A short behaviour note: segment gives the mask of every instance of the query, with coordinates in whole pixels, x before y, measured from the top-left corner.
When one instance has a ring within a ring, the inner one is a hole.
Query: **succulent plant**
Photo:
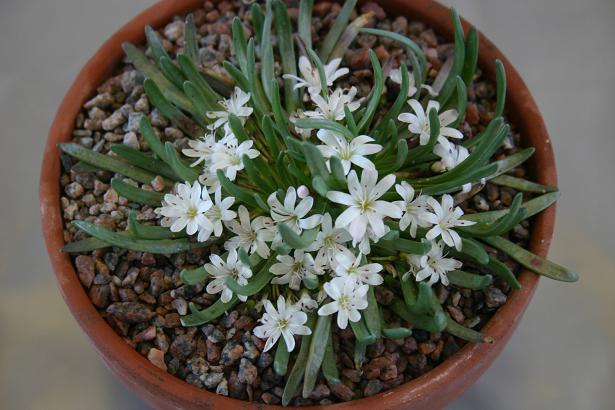
[[[452,22],[455,29],[454,52],[433,83],[427,85],[427,63],[421,48],[406,36],[365,26],[370,17],[369,12],[350,21],[356,0],[347,0],[317,51],[311,37],[312,0],[301,0],[296,28],[282,0],[251,5],[254,36],[247,39],[243,22],[236,17],[232,25],[233,60],[224,62],[224,73],[202,69],[193,17],[185,20],[183,52],[172,60],[153,29],[145,29],[152,59],[132,44],[123,45],[127,58],[145,76],[144,87],[148,99],[162,114],[192,139],[180,153],[170,142],[163,143],[145,115],[141,120],[140,132],[152,152],[145,153],[125,145],[112,146],[113,155],[104,155],[75,144],[59,144],[61,150],[79,160],[82,170],[107,170],[116,174],[111,187],[131,202],[157,207],[160,225],[139,224],[134,213],[129,214],[127,231],[117,232],[81,220],[72,223],[91,237],[65,246],[63,251],[77,253],[112,246],[151,253],[172,254],[223,242],[226,253],[210,256],[210,264],[180,274],[185,285],[208,281],[206,291],[221,297],[205,310],[190,304],[191,313],[182,317],[183,326],[197,326],[215,319],[240,302],[253,303],[260,298],[265,312],[254,334],[267,340],[265,350],[276,347],[274,370],[281,375],[288,374],[282,402],[287,405],[298,390],[307,398],[313,388],[320,370],[329,382],[339,381],[330,335],[332,326],[351,327],[356,337],[355,362],[361,364],[367,346],[378,338],[404,338],[413,330],[387,325],[375,296],[375,287],[387,287],[396,294],[388,308],[413,327],[433,332],[445,331],[471,342],[493,342],[490,338],[449,318],[431,288],[437,282],[473,289],[486,288],[497,276],[515,290],[521,287],[511,269],[486,251],[486,246],[497,249],[528,269],[556,280],[576,281],[577,275],[502,238],[521,221],[535,215],[557,201],[558,190],[506,174],[532,156],[533,147],[496,161],[490,160],[511,131],[503,116],[506,87],[505,66],[496,60],[497,100],[492,120],[480,134],[466,140],[458,128],[466,110],[468,86],[474,78],[478,55],[478,34],[472,27],[465,36],[457,13],[452,9]],[[360,32],[382,37],[407,48],[407,63],[394,70],[382,67],[374,51],[368,52],[374,78],[368,97],[356,99],[357,89],[335,88],[335,82],[349,72],[341,64],[344,52]],[[465,215],[457,204],[479,192],[487,181],[535,195],[524,203],[520,192],[507,209]],[[399,92],[392,104],[382,98],[386,77],[399,84]],[[138,187],[160,176],[166,191],[156,192]],[[294,335],[301,335],[299,353],[289,370],[289,353],[296,348]],[[460,270],[466,264],[473,272]]]

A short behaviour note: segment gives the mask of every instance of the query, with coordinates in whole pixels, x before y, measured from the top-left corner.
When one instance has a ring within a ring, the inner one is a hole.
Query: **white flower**
[[[395,175],[391,174],[385,177],[381,181],[377,182],[378,175],[376,171],[363,170],[360,183],[355,170],[349,172],[347,183],[350,194],[333,190],[327,193],[327,198],[333,202],[346,205],[347,209],[338,216],[335,223],[336,228],[346,228],[352,237],[354,247],[358,243],[363,241],[370,227],[375,238],[382,238],[387,232],[383,219],[389,217],[397,219],[403,215],[400,208],[392,203],[384,201],[378,199],[390,189],[395,182]]]
[[[232,197],[227,197],[222,200],[221,187],[218,187],[215,191],[213,204],[205,213],[205,215],[214,227],[211,229],[202,228],[199,232],[198,240],[202,242],[207,241],[212,233],[213,233],[215,237],[221,237],[223,230],[223,222],[227,222],[236,218],[237,213],[229,209],[233,204],[236,198]]]
[[[444,242],[451,247],[455,247],[458,251],[461,250],[462,244],[459,234],[452,229],[458,226],[465,226],[474,225],[476,222],[458,219],[464,214],[460,207],[454,208],[453,196],[447,194],[443,195],[441,204],[431,196],[427,201],[433,212],[425,212],[420,215],[421,219],[434,225],[426,234],[426,239],[433,240],[440,236]]]
[[[409,81],[408,86],[408,96],[410,97],[414,96],[417,91],[415,80],[415,78],[412,72],[408,72],[408,79]],[[402,81],[401,69],[397,68],[398,69],[392,69],[389,74],[389,78],[395,83],[401,85]],[[427,90],[431,96],[437,96],[438,94],[432,87],[426,84],[422,84],[420,88]]]
[[[271,349],[282,335],[289,352],[294,350],[295,344],[294,335],[308,335],[312,333],[310,328],[304,325],[307,321],[307,315],[294,305],[287,304],[283,296],[279,296],[277,303],[277,311],[269,300],[264,301],[265,312],[259,321],[263,324],[255,327],[253,331],[254,335],[262,339],[267,339],[263,351],[265,352]]]
[[[288,74],[284,74],[283,78],[287,78],[297,80],[297,84],[293,87],[296,89],[307,87],[309,94],[318,94],[321,90],[321,85],[320,76],[317,68],[311,65],[310,60],[305,56],[300,56],[298,65],[299,70],[303,78]],[[341,58],[337,58],[332,60],[323,67],[325,73],[327,86],[332,86],[334,81],[340,77],[345,75],[349,72],[349,68],[344,68],[338,69],[341,62]]]
[[[210,169],[213,174],[218,170],[223,170],[225,175],[229,180],[234,181],[236,177],[237,172],[244,168],[243,160],[243,156],[246,155],[251,159],[258,157],[260,154],[258,150],[252,148],[253,144],[253,140],[247,140],[238,145],[238,139],[229,131],[221,143],[216,145],[214,151],[211,155],[211,164]]]
[[[241,205],[238,208],[239,222],[232,220],[225,222],[227,228],[236,235],[223,244],[226,250],[235,249],[239,247],[246,249],[251,254],[256,253],[264,259],[268,258],[270,253],[269,247],[267,243],[273,241],[275,235],[275,231],[273,221],[267,217],[258,217],[251,221],[248,210],[245,206]]]
[[[443,255],[443,247],[441,242],[432,242],[432,246],[425,259],[421,259],[422,267],[416,274],[416,281],[422,281],[429,278],[429,284],[431,285],[439,281],[444,285],[448,285],[449,281],[447,276],[447,272],[460,268],[463,264],[459,261],[451,258],[445,258]]]
[[[321,307],[318,311],[319,316],[327,316],[337,312],[337,324],[340,329],[345,329],[348,324],[348,320],[355,323],[361,319],[361,315],[359,311],[367,308],[368,304],[366,296],[369,286],[364,284],[359,286],[353,281],[342,278],[335,278],[324,284],[324,289],[327,294],[333,301]]]
[[[411,255],[406,255],[405,259],[409,266],[409,270],[402,275],[402,280],[407,281],[410,275],[417,275],[415,274],[426,266],[428,255],[421,255],[409,254]]]
[[[318,307],[318,302],[317,302],[310,296],[308,292],[304,290],[301,295],[300,299],[297,301],[296,306],[299,307],[301,311],[307,312],[311,311]]]
[[[441,158],[439,166],[434,171],[441,171],[453,169],[466,159],[469,155],[469,151],[464,146],[453,144],[447,141],[446,143],[440,142],[433,148],[433,153]],[[434,163],[435,165],[439,163]]]
[[[216,294],[221,292],[221,301],[227,303],[232,299],[233,291],[226,286],[226,279],[229,277],[233,278],[239,285],[243,286],[247,285],[248,280],[252,275],[251,269],[247,266],[238,258],[238,254],[236,249],[231,249],[228,254],[226,263],[219,255],[210,255],[210,262],[203,267],[214,279],[207,284],[206,291],[210,294]],[[243,302],[247,301],[247,296],[238,295],[238,299]]]
[[[419,134],[419,141],[420,145],[427,145],[430,135],[430,129],[428,113],[434,108],[439,113],[440,103],[434,100],[428,102],[427,110],[423,110],[422,106],[417,100],[411,99],[408,102],[415,114],[409,113],[402,113],[398,116],[398,120],[404,122],[409,123],[408,130],[415,134]],[[450,109],[438,115],[440,126],[438,141],[444,141],[448,142],[447,137],[459,139],[463,138],[463,134],[458,130],[447,126],[456,120],[458,115],[455,109]]]
[[[352,238],[345,228],[333,228],[332,219],[330,213],[325,213],[322,218],[321,225],[321,231],[319,232],[315,241],[306,251],[318,251],[315,260],[315,264],[318,270],[322,271],[335,268],[335,257],[339,254],[349,254],[351,258],[355,256],[342,244],[349,242]]]
[[[310,229],[314,228],[320,223],[321,215],[314,215],[304,218],[312,208],[313,204],[313,199],[310,195],[304,198],[295,206],[297,198],[297,194],[294,187],[289,187],[286,192],[283,205],[279,200],[275,191],[268,197],[267,202],[271,209],[271,216],[276,223],[284,223],[290,227],[293,231],[299,233],[304,229]]]
[[[318,273],[315,268],[315,264],[312,255],[301,250],[295,250],[293,256],[287,255],[278,255],[276,259],[280,262],[270,267],[270,272],[277,276],[272,279],[271,283],[280,284],[288,284],[291,289],[299,291],[302,280],[305,278],[315,279]]]
[[[194,167],[202,162],[207,163],[215,149],[217,143],[215,138],[215,134],[212,132],[199,139],[195,140],[189,140],[188,144],[190,148],[183,149],[182,153],[188,157],[197,158],[197,160],[190,165]]]
[[[205,214],[212,206],[212,202],[209,197],[207,190],[203,189],[199,183],[195,181],[193,185],[189,183],[178,183],[175,188],[176,194],[167,193],[164,197],[162,203],[162,207],[156,209],[155,212],[164,217],[161,221],[161,226],[170,227],[171,232],[180,232],[185,228],[187,233],[191,235],[195,234],[199,229],[213,229],[213,226]]]
[[[375,140],[367,135],[361,135],[349,141],[344,137],[324,129],[317,131],[317,138],[325,144],[317,146],[323,157],[327,159],[327,165],[330,170],[329,159],[332,157],[338,157],[342,163],[344,174],[347,175],[350,171],[352,164],[364,169],[376,170],[374,164],[364,156],[375,154],[379,152],[384,148],[378,144],[369,144]]]
[[[346,94],[346,90],[339,88],[336,89],[326,98],[318,94],[311,95],[311,99],[316,104],[317,109],[313,111],[305,111],[304,116],[319,119],[326,119],[334,121],[340,121],[345,118],[344,106],[347,106],[350,112],[353,112],[359,108],[361,103],[360,100],[353,101],[357,93],[357,89],[355,87],[351,87]]]
[[[383,278],[379,273],[383,268],[382,264],[374,263],[366,264],[361,266],[362,253],[356,257],[343,254],[338,254],[336,257],[337,264],[335,270],[336,276],[344,278],[347,280],[354,281],[358,284],[366,284],[374,286],[377,286],[383,283]]]
[[[232,114],[236,116],[243,121],[252,114],[253,110],[250,106],[245,106],[249,101],[251,96],[250,93],[246,93],[236,86],[230,98],[219,102],[225,110],[221,111],[211,111],[207,112],[207,117],[217,120],[213,124],[208,127],[211,129],[216,129],[228,122],[229,115]]]
[[[427,201],[428,197],[424,195],[420,195],[415,198],[415,192],[412,186],[403,180],[401,184],[397,184],[395,188],[398,194],[402,197],[403,201],[399,201],[393,202],[403,210],[403,215],[399,222],[399,227],[402,232],[410,226],[410,233],[413,238],[416,237],[417,226],[426,227],[431,225],[419,218],[420,214],[428,210]]]

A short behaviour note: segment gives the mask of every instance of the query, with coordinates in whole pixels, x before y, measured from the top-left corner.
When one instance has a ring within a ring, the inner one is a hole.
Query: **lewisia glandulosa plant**
[[[265,350],[276,348],[274,370],[282,375],[287,373],[289,354],[301,345],[287,380],[282,403],[287,404],[301,386],[304,398],[313,390],[320,368],[330,383],[338,380],[330,334],[333,326],[344,329],[350,326],[356,337],[355,361],[360,365],[367,345],[381,337],[406,338],[413,330],[384,324],[374,289],[382,285],[396,293],[389,309],[414,327],[433,332],[445,331],[472,342],[492,341],[477,331],[463,327],[448,317],[431,289],[434,283],[477,289],[487,287],[495,275],[517,290],[521,286],[509,268],[485,251],[485,244],[500,251],[532,271],[558,280],[575,281],[576,275],[500,237],[524,219],[536,214],[557,200],[558,190],[506,175],[532,155],[532,147],[494,162],[489,161],[511,130],[502,117],[506,92],[504,66],[497,60],[497,101],[493,119],[482,133],[466,141],[458,127],[465,113],[468,85],[472,81],[477,63],[478,35],[473,27],[465,37],[457,13],[451,11],[455,31],[454,54],[431,85],[425,84],[427,64],[421,49],[412,40],[395,33],[365,27],[369,14],[348,22],[356,0],[346,0],[330,31],[316,50],[311,37],[311,0],[301,0],[297,28],[292,26],[284,2],[272,0],[263,8],[255,3],[252,8],[255,36],[247,39],[239,17],[232,22],[233,60],[223,63],[227,76],[201,71],[194,23],[190,15],[185,22],[184,50],[173,61],[151,28],[145,30],[154,62],[132,44],[123,45],[128,59],[146,76],[144,87],[150,102],[168,119],[193,139],[180,153],[170,142],[162,143],[145,116],[139,130],[151,150],[151,155],[120,144],[112,148],[114,156],[103,155],[74,144],[60,144],[61,149],[84,163],[118,174],[111,186],[131,202],[155,206],[160,226],[143,225],[131,213],[127,231],[114,232],[84,221],[72,222],[92,237],[66,246],[64,251],[81,252],[109,246],[166,255],[222,242],[226,253],[210,256],[210,262],[197,269],[181,272],[184,284],[207,281],[206,292],[219,295],[219,300],[203,310],[191,304],[191,313],[182,318],[183,326],[197,326],[217,318],[238,303],[257,300],[265,311],[253,334],[266,340]],[[385,73],[373,51],[369,54],[374,76],[370,95],[357,99],[357,89],[335,86],[350,71],[341,65],[344,52],[360,32],[383,37],[406,47],[408,64]],[[540,195],[523,203],[521,193],[515,197],[509,209],[465,215],[457,203],[479,192],[487,180]],[[166,194],[139,188],[138,183],[150,183],[156,175],[164,177]],[[381,99],[386,80],[399,84],[399,93],[392,104]],[[276,77],[275,58],[280,62],[282,75]],[[473,273],[462,270],[467,263]]]

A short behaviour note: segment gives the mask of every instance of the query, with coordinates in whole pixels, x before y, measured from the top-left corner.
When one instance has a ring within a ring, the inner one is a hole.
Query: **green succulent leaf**
[[[496,258],[490,255],[489,258],[489,263],[484,266],[491,274],[500,278],[507,284],[514,289],[521,289],[521,285],[513,273],[508,267],[507,265],[500,261]]]
[[[496,60],[496,87],[497,93],[496,108],[494,113],[494,117],[499,117],[503,115],[504,108],[506,96],[506,76],[505,69],[503,64],[500,60]]]
[[[57,147],[67,154],[82,161],[98,168],[126,176],[136,181],[149,184],[157,176],[154,174],[136,167],[116,158],[90,150],[80,145],[72,143],[60,143]]]
[[[501,175],[489,180],[493,183],[497,185],[509,187],[519,191],[543,194],[551,192],[555,192],[558,190],[557,187],[543,185],[520,178],[508,175]]]
[[[400,339],[408,337],[412,335],[412,330],[407,328],[401,327],[397,327],[399,328],[383,328],[382,331],[383,336],[389,339],[396,340],[396,339]]]
[[[329,384],[340,383],[340,378],[333,346],[332,334],[330,333],[327,340],[326,347],[323,360],[321,366],[323,375]]]
[[[283,223],[279,223],[278,228],[284,242],[292,248],[297,249],[305,249],[311,245],[312,245],[318,233],[318,229],[311,229],[299,234],[294,231],[287,225]]]
[[[112,146],[111,145],[111,150],[124,160],[133,165],[140,168],[176,181],[180,181],[180,179],[166,163],[146,154],[141,151],[126,145],[117,144]]]
[[[293,368],[288,376],[282,397],[282,405],[287,406],[298,391],[304,376],[310,348],[312,335],[306,335],[301,337],[301,346],[298,354],[295,360]],[[308,314],[308,319],[306,326],[313,330],[316,322],[316,318],[314,314]]]
[[[437,98],[442,105],[445,105],[452,94],[456,86],[457,78],[461,74],[465,64],[465,44],[464,33],[461,21],[455,9],[451,7],[451,13],[453,21],[454,31],[454,53],[453,60],[450,72],[441,89]]]
[[[372,119],[378,108],[384,86],[384,80],[382,68],[374,51],[370,49],[368,53],[370,61],[372,65],[374,76],[374,82],[366,111],[362,116],[358,124],[359,133],[367,130],[371,123]]]
[[[194,109],[188,97],[183,92],[167,79],[161,71],[153,64],[148,59],[143,52],[133,45],[129,43],[123,43],[122,47],[129,61],[141,72],[148,78],[154,81],[158,86],[163,95],[170,101],[181,109],[188,112],[193,112]]]
[[[84,221],[73,221],[72,223],[79,229],[94,237],[112,245],[126,249],[141,252],[145,252],[157,254],[171,254],[209,246],[211,245],[207,242],[193,242],[187,239],[173,239],[149,240],[135,239],[126,235],[111,231],[91,223]]]
[[[270,271],[271,266],[277,261],[274,253],[269,259],[262,269],[255,275],[251,279],[247,285],[243,286],[239,285],[236,280],[229,276],[225,281],[227,287],[237,294],[244,296],[251,296],[259,292],[272,281],[273,275]]]
[[[229,310],[233,308],[239,301],[235,295],[229,302],[225,303],[220,300],[218,300],[208,308],[199,311],[192,302],[189,305],[191,310],[191,314],[186,315],[181,318],[182,325],[186,327],[199,326],[207,323],[219,317]]]
[[[356,339],[358,343],[370,344],[376,341],[376,336],[370,333],[363,318],[356,322],[348,321],[352,329]]]
[[[198,44],[196,28],[193,14],[188,14],[185,21],[184,28],[184,49],[186,54],[197,67],[200,63],[199,52],[198,53],[199,48]]]
[[[276,352],[274,358],[273,364],[273,368],[276,374],[282,376],[286,375],[288,366],[289,358],[290,355],[287,348],[286,344],[282,338],[278,342]]]
[[[155,207],[160,207],[164,194],[157,192],[144,190],[133,185],[129,184],[118,178],[113,178],[111,182],[112,188],[121,196],[129,200],[130,201]]]
[[[374,287],[370,286],[367,295],[368,306],[363,312],[363,317],[368,330],[370,334],[374,336],[376,339],[381,337],[382,331],[382,326],[381,315],[379,307],[375,296]]]
[[[574,282],[578,281],[578,274],[563,267],[534,254],[510,241],[501,237],[495,236],[481,239],[487,244],[505,253],[524,267],[536,273],[550,278],[556,280],[566,282]]]
[[[341,35],[348,25],[352,11],[353,11],[357,2],[356,0],[346,0],[343,5],[322,44],[319,52],[320,58],[325,62],[330,61],[330,56],[339,40]]]
[[[476,69],[478,61],[479,47],[479,39],[478,32],[476,28],[472,26],[469,30],[466,37],[465,50],[465,60],[461,76],[466,86],[469,86],[474,76]]]
[[[312,39],[311,35],[312,25],[312,18],[313,0],[301,0],[299,6],[299,12],[297,25],[299,38],[300,38],[307,49],[312,49]]]
[[[451,284],[458,287],[472,289],[477,290],[482,289],[490,285],[493,281],[492,275],[484,275],[469,273],[464,271],[458,270],[449,271],[447,275]]]
[[[524,211],[524,218],[527,219],[539,213],[557,201],[560,195],[559,191],[556,191],[539,196],[523,203],[521,207]],[[505,209],[503,210],[489,211],[473,214],[467,214],[463,216],[463,219],[486,224],[494,222],[508,213],[510,209]]]
[[[179,177],[183,180],[191,183],[198,180],[199,174],[195,169],[185,164],[180,158],[175,148],[172,143],[167,141],[165,144],[165,155],[168,160],[168,164]]]
[[[459,324],[449,317],[447,317],[447,324],[445,330],[452,335],[464,340],[471,342],[478,343],[484,343],[493,344],[494,340],[491,336],[486,336],[481,333],[471,329],[463,326]]]
[[[187,285],[195,285],[199,283],[203,282],[208,278],[209,274],[204,267],[200,267],[193,269],[189,270],[185,269],[180,272],[180,277],[183,283]]]
[[[302,396],[306,399],[311,393],[315,386],[319,370],[324,358],[327,345],[327,341],[330,336],[331,330],[331,315],[326,316],[319,316],[314,329],[311,340],[305,369]]]

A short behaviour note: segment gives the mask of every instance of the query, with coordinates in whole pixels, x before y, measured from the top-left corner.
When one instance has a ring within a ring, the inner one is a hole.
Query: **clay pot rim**
[[[40,180],[40,199],[42,226],[47,249],[61,292],[71,312],[108,366],[127,384],[149,403],[162,407],[171,406],[185,408],[227,408],[231,405],[247,409],[281,408],[232,399],[199,389],[157,368],[126,343],[104,320],[94,307],[79,280],[69,256],[58,251],[63,245],[63,223],[60,205],[60,159],[56,144],[70,139],[75,118],[83,104],[101,82],[110,75],[123,56],[120,45],[124,41],[138,43],[144,40],[143,28],[147,24],[157,27],[169,22],[175,15],[181,15],[199,6],[203,0],[161,0],[131,20],[106,41],[82,69],[62,101],[50,130],[44,154]],[[497,340],[493,345],[468,343],[454,355],[424,375],[397,387],[371,397],[325,406],[332,409],[367,408],[435,408],[443,406],[458,396],[482,374],[502,350],[521,318],[539,282],[539,276],[524,270],[519,277],[523,289],[511,293],[506,304],[502,306],[483,328],[483,332]],[[494,78],[493,62],[497,57],[506,65],[508,80],[507,111],[521,132],[524,143],[537,147],[530,164],[538,183],[555,186],[557,182],[554,157],[549,137],[538,109],[529,91],[520,76],[504,55],[481,33],[480,42],[479,65],[490,79]],[[439,34],[452,38],[449,10],[433,0],[379,0],[380,4],[392,15],[407,15],[424,22]],[[555,217],[555,205],[535,217],[529,249],[538,255],[546,256],[552,235]]]

